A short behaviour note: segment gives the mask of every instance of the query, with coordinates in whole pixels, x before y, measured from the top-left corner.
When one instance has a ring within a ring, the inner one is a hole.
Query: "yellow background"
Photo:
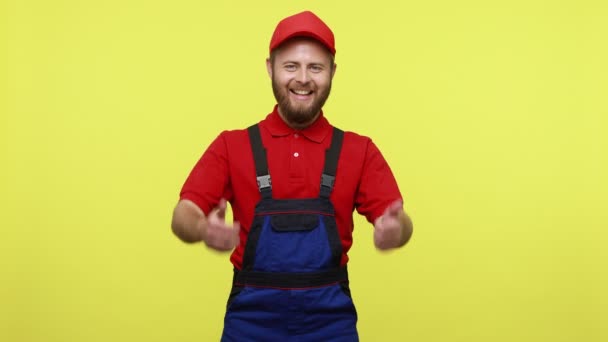
[[[334,125],[372,137],[393,167],[415,225],[414,240],[403,250],[381,254],[372,247],[371,226],[358,217],[350,265],[352,289],[359,313],[359,328],[362,341],[608,341],[608,232],[608,121],[608,4],[604,1],[307,1],[152,1],[3,0],[0,4],[0,341],[217,341],[220,335],[231,270],[226,255],[209,252],[201,245],[182,245],[169,230],[171,213],[184,179],[209,142],[223,129],[242,128],[264,117],[275,104],[264,64],[271,32],[282,17],[311,8],[333,28],[337,38],[337,75],[325,112]]]

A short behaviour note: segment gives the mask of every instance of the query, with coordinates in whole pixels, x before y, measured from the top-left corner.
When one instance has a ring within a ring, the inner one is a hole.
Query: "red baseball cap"
[[[300,13],[287,17],[280,21],[276,27],[270,42],[270,46],[269,51],[271,52],[282,43],[291,38],[296,37],[310,37],[315,39],[324,45],[334,56],[336,52],[334,36],[330,28],[318,17],[313,13],[309,11],[305,11]]]

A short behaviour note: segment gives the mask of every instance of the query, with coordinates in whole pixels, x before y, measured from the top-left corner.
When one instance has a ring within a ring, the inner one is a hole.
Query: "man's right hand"
[[[236,247],[239,243],[240,223],[235,221],[232,225],[225,223],[226,199],[221,199],[217,207],[210,212],[206,219],[199,220],[198,227],[202,233],[203,240],[208,247],[220,251],[230,251]]]

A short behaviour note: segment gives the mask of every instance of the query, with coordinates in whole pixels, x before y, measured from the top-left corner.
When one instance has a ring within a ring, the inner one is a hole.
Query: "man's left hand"
[[[405,212],[403,208],[403,202],[400,200],[396,200],[388,206],[382,216],[377,218],[374,224],[374,243],[376,247],[381,250],[384,250],[396,248],[403,246],[409,239],[412,233],[412,224],[410,219]]]

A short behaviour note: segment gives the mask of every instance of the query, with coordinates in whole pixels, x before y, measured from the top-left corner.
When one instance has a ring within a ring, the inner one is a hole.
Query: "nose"
[[[295,76],[295,80],[300,83],[306,83],[310,80],[310,76],[308,71],[307,68],[300,68],[297,72]]]

